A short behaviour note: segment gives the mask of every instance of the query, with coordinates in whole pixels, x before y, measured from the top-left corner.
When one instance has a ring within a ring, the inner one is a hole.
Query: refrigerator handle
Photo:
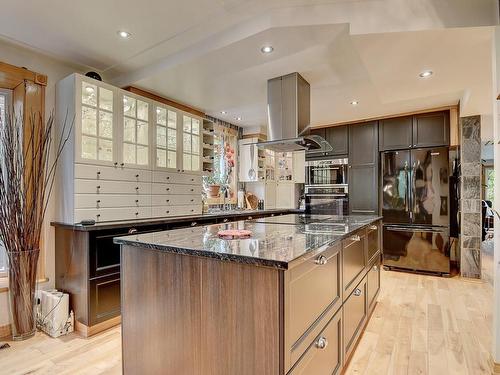
[[[404,168],[405,172],[406,184],[407,184],[404,198],[405,210],[405,212],[409,212],[409,199],[408,195],[410,180],[409,182],[408,166],[406,161],[405,164]]]
[[[411,176],[411,187],[412,195],[411,200],[412,198],[411,207],[411,211],[414,216],[415,212],[415,208],[416,192],[416,179],[415,174],[416,162],[413,162]]]

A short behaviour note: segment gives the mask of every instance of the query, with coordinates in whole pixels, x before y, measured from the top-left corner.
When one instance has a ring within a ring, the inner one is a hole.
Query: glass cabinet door
[[[182,160],[183,170],[190,171],[200,171],[200,146],[201,123],[199,119],[195,118],[185,115],[183,115],[183,137]]]
[[[156,106],[155,110],[156,122],[156,168],[164,168],[173,169],[177,168],[177,112],[160,106]]]
[[[92,161],[99,161],[107,163],[113,162],[113,97],[114,93],[110,90],[82,80],[81,85],[81,106],[80,147],[80,153],[79,157],[83,160]]]
[[[123,131],[122,154],[123,163],[134,166],[147,167],[149,164],[149,103],[135,98],[131,96],[123,95]]]

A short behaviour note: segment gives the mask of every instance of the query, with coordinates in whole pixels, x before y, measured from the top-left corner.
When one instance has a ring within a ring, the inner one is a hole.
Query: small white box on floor
[[[55,290],[49,290],[47,291],[40,291],[39,296],[40,305],[38,309],[38,315],[37,324],[39,329],[40,329],[52,337],[58,337],[73,331],[74,321],[73,312],[69,312],[69,295]]]

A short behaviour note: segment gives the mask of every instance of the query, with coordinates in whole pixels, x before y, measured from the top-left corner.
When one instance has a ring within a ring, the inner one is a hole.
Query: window
[[[8,108],[12,107],[11,106],[11,94],[10,90],[0,89],[0,126],[2,126],[5,122]],[[7,276],[7,265],[8,267],[7,255],[4,248],[0,242],[0,277],[3,277]]]
[[[200,120],[191,117],[183,114],[183,169],[187,171],[200,171]]]
[[[485,182],[484,191],[484,198],[482,199],[493,202],[494,200],[494,168],[490,166],[486,166],[488,167],[484,167],[484,178]]]
[[[82,109],[81,150],[81,157],[85,159],[108,161],[112,161],[113,155],[113,92],[107,89],[83,81],[82,86],[81,111]]]
[[[148,103],[128,96],[123,96],[123,105],[124,117],[123,124],[124,128],[123,135],[123,159],[124,163],[146,166],[149,164],[148,155],[149,155],[148,138],[148,121],[149,105]]]
[[[157,140],[156,145],[156,161],[158,167],[175,169],[177,166],[177,112],[158,106],[156,109],[156,136]]]

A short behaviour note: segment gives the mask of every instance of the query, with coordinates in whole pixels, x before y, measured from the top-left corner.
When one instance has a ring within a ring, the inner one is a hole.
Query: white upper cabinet
[[[174,110],[165,106],[159,105],[155,105],[155,109],[154,113],[155,119],[155,132],[156,136],[155,151],[155,165],[156,169],[179,169],[178,160],[179,149],[178,144],[178,113]]]
[[[151,106],[150,102],[143,99],[135,95],[126,93],[121,93],[123,114],[121,124],[122,131],[121,132],[121,162],[124,166],[139,168],[151,168],[150,159],[151,144],[150,137],[151,130],[150,121],[151,117],[150,112]]]
[[[116,161],[116,121],[117,103],[116,94],[113,87],[94,80],[83,78],[85,77],[77,76],[74,82],[76,94],[75,113],[75,125],[74,129],[76,138],[75,157],[79,162],[88,163],[108,164],[111,165]]]
[[[201,119],[183,113],[182,118],[182,166],[181,170],[197,172],[201,171],[201,144],[200,139],[201,131]]]

